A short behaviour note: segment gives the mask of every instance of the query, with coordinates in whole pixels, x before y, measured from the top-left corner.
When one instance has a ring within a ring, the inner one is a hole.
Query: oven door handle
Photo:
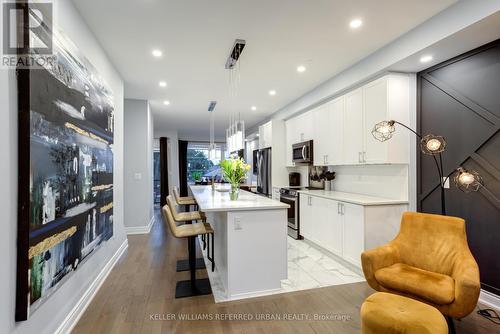
[[[306,148],[306,146],[305,144],[302,148],[302,154],[303,160],[306,160],[305,152]]]
[[[296,202],[297,198],[295,197],[291,197],[284,195],[280,195],[280,199],[282,199],[292,202]]]

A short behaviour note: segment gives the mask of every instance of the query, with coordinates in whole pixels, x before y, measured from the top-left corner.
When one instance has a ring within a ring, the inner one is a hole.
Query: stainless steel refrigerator
[[[271,148],[266,148],[264,149],[260,149],[257,154],[257,192],[263,195],[270,197],[272,196],[271,170]]]

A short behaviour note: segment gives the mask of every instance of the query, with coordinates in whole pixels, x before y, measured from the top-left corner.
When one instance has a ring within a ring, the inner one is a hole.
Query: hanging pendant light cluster
[[[230,121],[230,125],[226,130],[226,141],[229,152],[234,152],[239,150],[244,149],[245,127],[244,121],[239,119]]]
[[[214,121],[216,101],[211,101],[209,104],[208,110],[210,114],[210,134],[209,153],[209,157],[208,157],[213,163],[216,159],[216,151],[215,136]]]
[[[240,64],[239,59],[246,43],[245,40],[236,39],[233,48],[226,63],[226,67],[229,71],[229,92],[231,112],[229,119],[229,125],[226,131],[226,139],[227,151],[231,153],[244,149],[245,140],[245,124],[238,112],[238,118],[234,110],[234,100],[236,100],[238,88],[240,81]]]

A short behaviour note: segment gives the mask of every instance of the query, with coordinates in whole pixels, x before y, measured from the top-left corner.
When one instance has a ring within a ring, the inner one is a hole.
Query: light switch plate
[[[134,175],[134,179],[137,180],[141,180],[142,178],[142,174],[140,173],[135,173]]]

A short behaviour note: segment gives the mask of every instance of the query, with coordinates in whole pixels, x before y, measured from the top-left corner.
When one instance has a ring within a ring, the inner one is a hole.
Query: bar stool
[[[213,239],[213,230],[210,224],[206,222],[206,217],[203,213],[199,211],[185,212],[178,212],[175,204],[171,195],[167,196],[167,204],[176,223],[182,223],[191,224],[192,222],[201,221],[205,224],[205,228],[210,231],[202,235],[203,246],[203,250],[205,250],[208,242],[208,249],[207,258],[211,261],[212,265],[212,271],[214,271],[213,250],[214,250]],[[177,260],[177,266],[176,270],[179,272],[189,270],[189,264],[188,260]],[[203,258],[196,258],[196,269],[205,269],[206,267]],[[210,234],[212,234],[211,243],[212,241],[212,255],[210,258]]]
[[[188,242],[188,247],[190,270],[190,280],[178,281],[176,285],[176,289],[175,298],[181,298],[194,296],[211,294],[211,288],[209,280],[207,278],[203,279],[196,279],[195,258],[195,254],[196,250],[195,245],[195,238],[200,235],[208,233],[203,223],[187,224],[177,226],[168,205],[165,205],[162,209],[163,216],[171,231],[174,237],[179,238],[187,238]]]
[[[175,185],[173,188],[173,192],[175,200],[179,206],[183,206],[185,209],[185,211],[189,211],[191,205],[195,206],[195,210],[197,210],[197,203],[194,197],[189,196],[183,197],[180,196],[178,189]]]

